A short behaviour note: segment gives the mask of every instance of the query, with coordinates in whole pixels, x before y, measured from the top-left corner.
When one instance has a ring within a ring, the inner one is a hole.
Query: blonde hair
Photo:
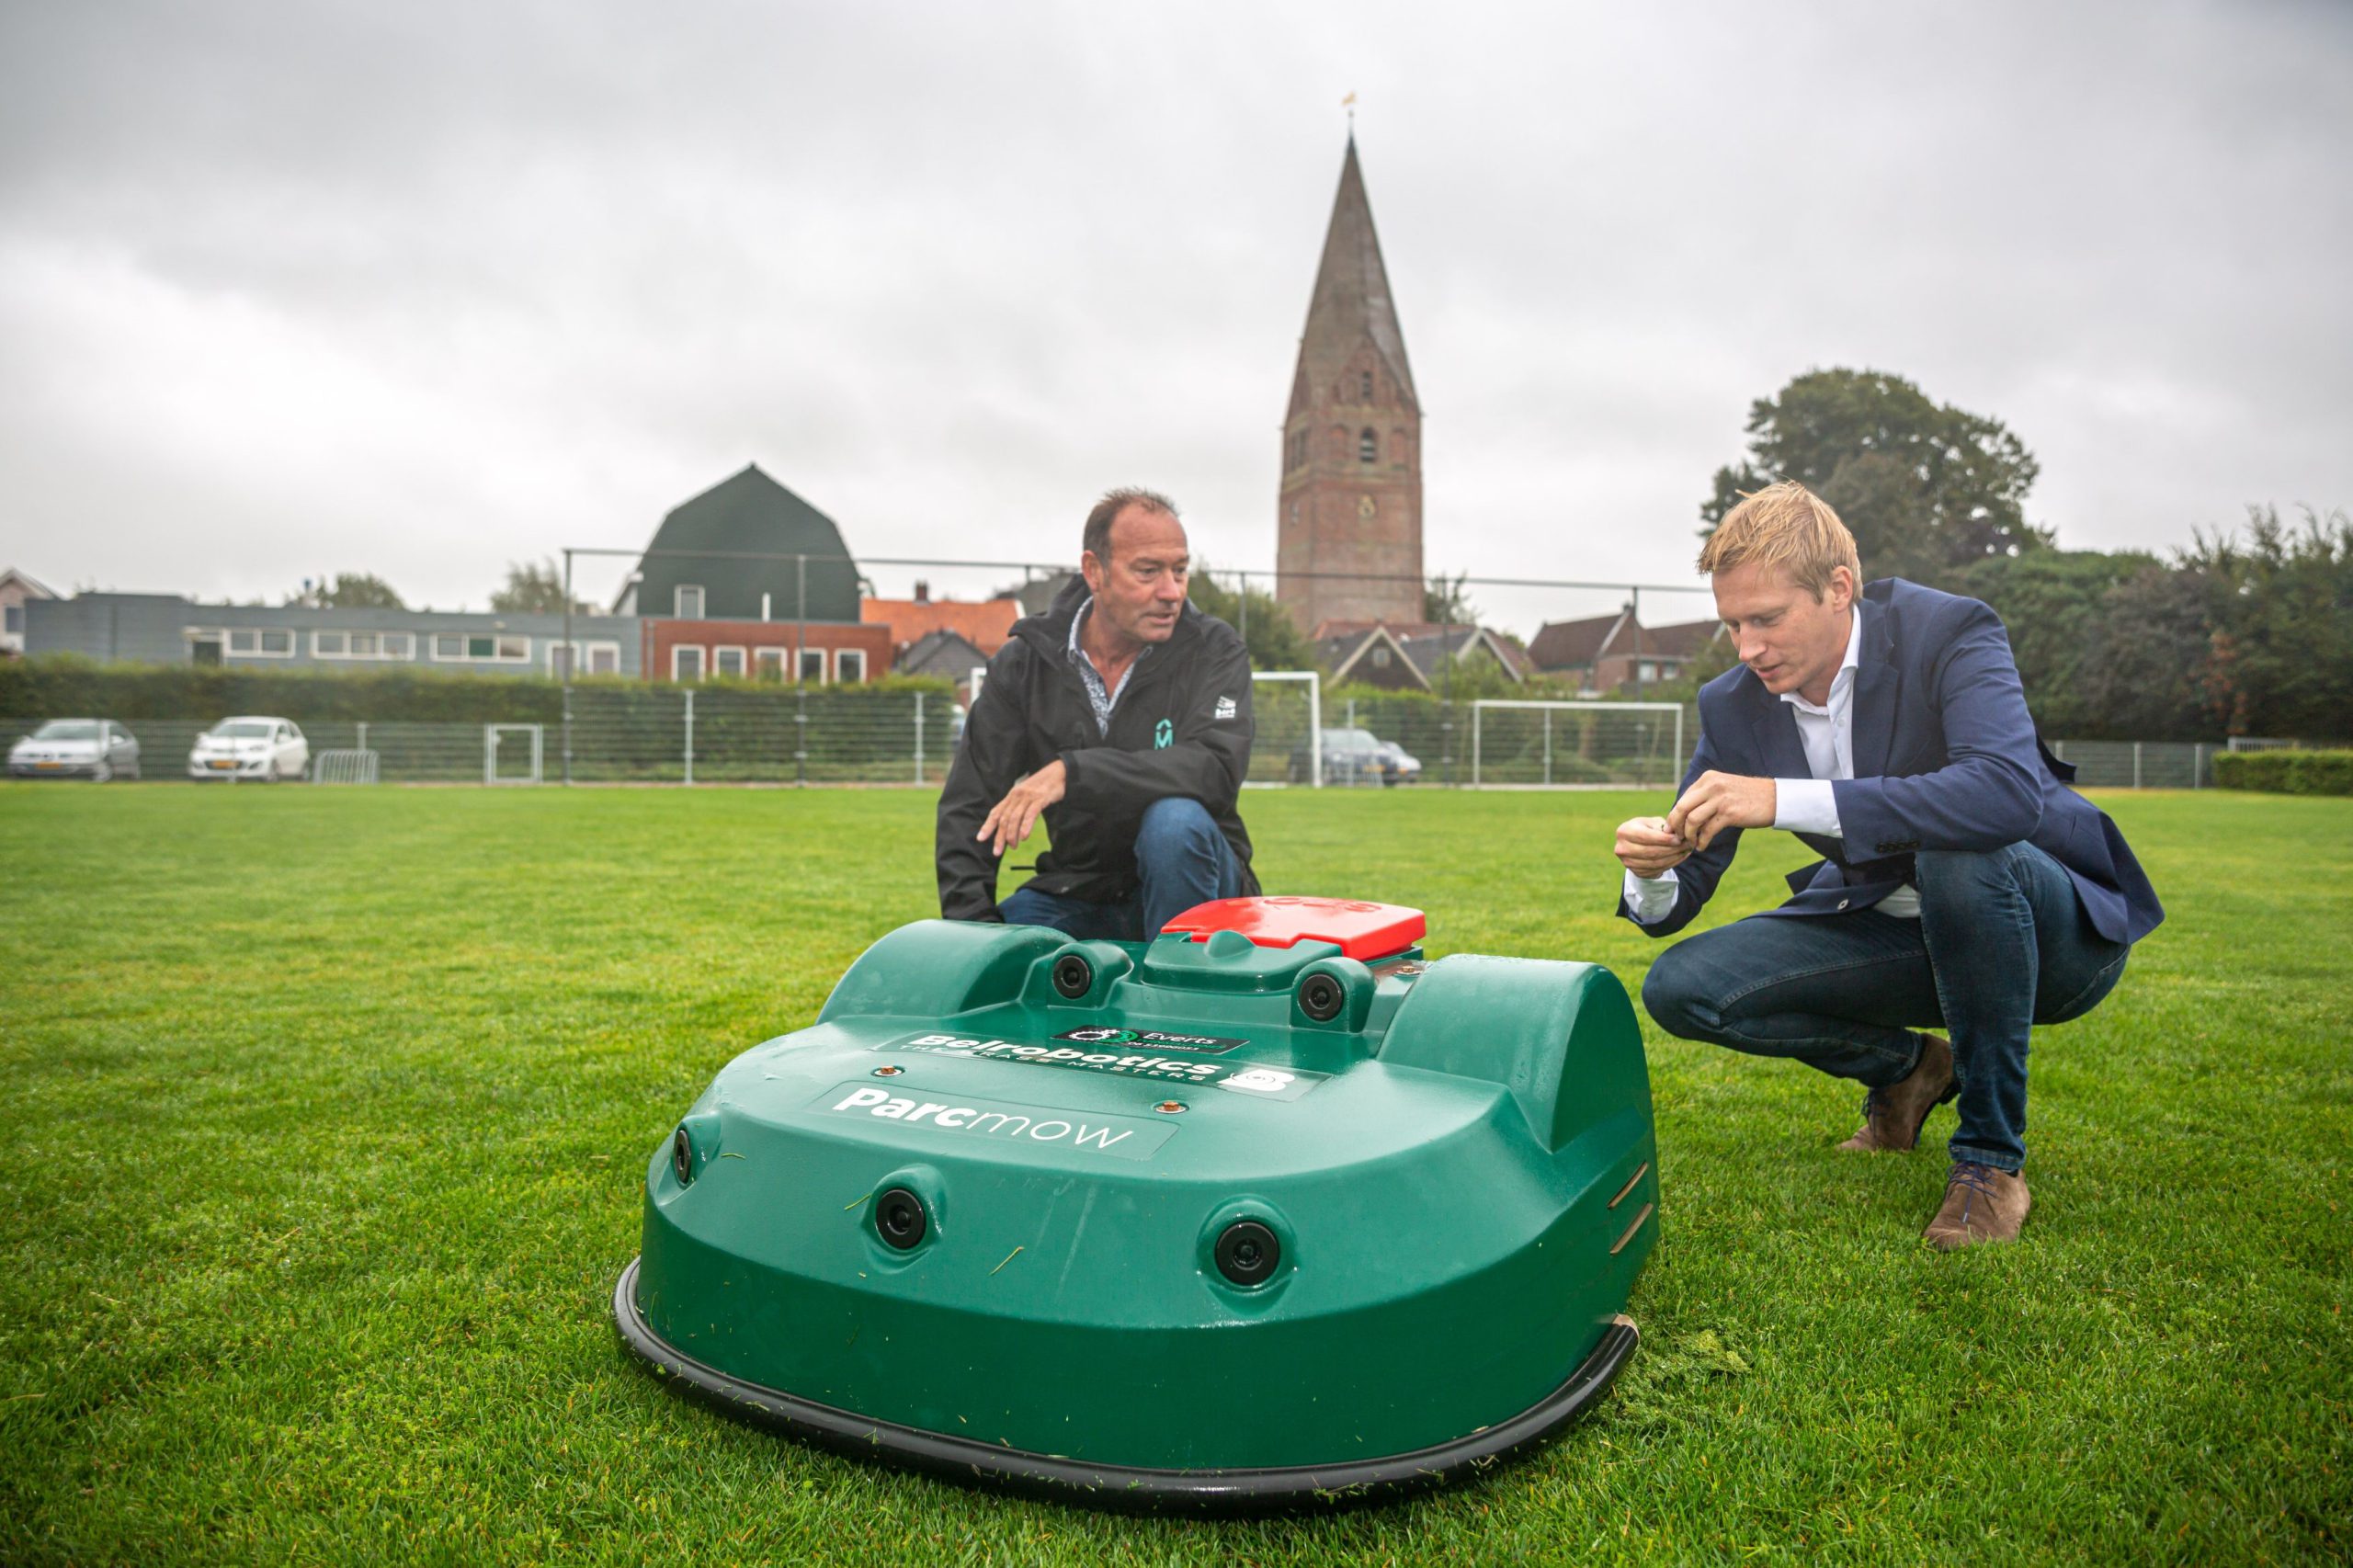
[[[1707,539],[1698,559],[1698,570],[1711,575],[1750,562],[1779,564],[1819,602],[1836,566],[1847,566],[1859,586],[1861,579],[1859,553],[1852,535],[1830,506],[1795,481],[1785,481],[1745,495]]]

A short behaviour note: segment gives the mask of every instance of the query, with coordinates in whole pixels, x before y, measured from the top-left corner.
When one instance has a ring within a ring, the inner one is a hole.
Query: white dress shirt
[[[1850,612],[1850,634],[1840,668],[1835,676],[1826,705],[1815,705],[1795,692],[1781,694],[1781,700],[1791,705],[1812,777],[1804,779],[1776,779],[1775,828],[1843,838],[1832,782],[1853,778],[1852,698],[1859,659],[1860,615],[1859,606]],[[1676,903],[1677,879],[1671,868],[1654,880],[1625,872],[1624,896],[1637,921],[1651,925],[1667,916]],[[1916,888],[1906,882],[1874,906],[1882,914],[1902,918],[1916,918],[1920,910]]]

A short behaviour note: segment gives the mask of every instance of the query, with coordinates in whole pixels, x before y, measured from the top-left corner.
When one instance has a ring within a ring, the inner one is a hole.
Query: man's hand
[[[1058,758],[1019,781],[992,810],[974,836],[979,841],[994,840],[992,853],[1001,857],[1008,847],[1026,840],[1042,810],[1064,798],[1066,768]]]
[[[1614,853],[1623,865],[1639,878],[1653,880],[1689,857],[1693,848],[1669,829],[1666,818],[1645,817],[1629,820],[1618,828]]]
[[[1666,820],[1668,829],[1697,850],[1705,849],[1718,834],[1728,828],[1771,827],[1777,812],[1777,790],[1773,779],[1711,771],[1702,774],[1677,802]]]

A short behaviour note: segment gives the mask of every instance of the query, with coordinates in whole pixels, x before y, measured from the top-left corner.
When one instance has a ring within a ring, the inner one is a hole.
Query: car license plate
[[[63,764],[53,761],[40,761],[35,765],[38,769],[44,770],[53,770],[63,767]]]
[[[233,769],[235,765],[233,760],[222,759],[210,761],[209,766],[212,768],[218,770]]]

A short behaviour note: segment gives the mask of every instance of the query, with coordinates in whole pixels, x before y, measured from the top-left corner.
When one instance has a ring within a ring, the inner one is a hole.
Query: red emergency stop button
[[[1200,942],[1218,931],[1233,930],[1261,947],[1290,948],[1303,939],[1335,943],[1347,958],[1367,961],[1396,953],[1418,943],[1426,934],[1425,913],[1416,909],[1364,901],[1300,896],[1260,896],[1211,901],[1185,911],[1164,926],[1163,934],[1182,934]]]

